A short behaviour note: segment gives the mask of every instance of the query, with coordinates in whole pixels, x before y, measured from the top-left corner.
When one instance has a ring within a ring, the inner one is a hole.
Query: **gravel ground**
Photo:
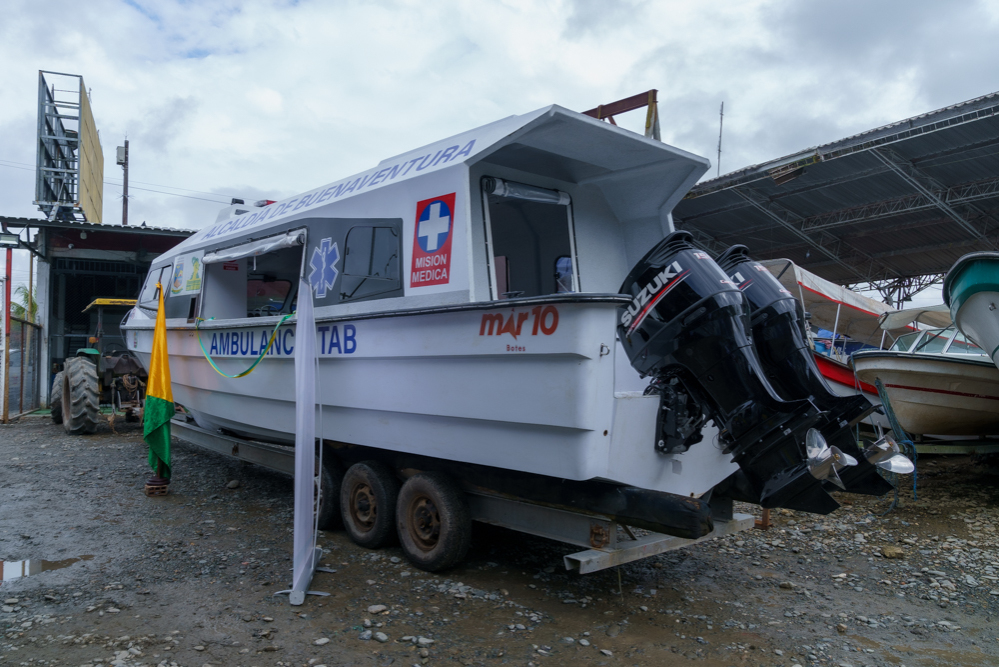
[[[770,531],[755,530],[583,577],[564,572],[560,558],[574,548],[492,527],[477,526],[469,559],[455,570],[434,576],[410,567],[397,547],[374,552],[355,547],[342,533],[323,533],[324,563],[337,573],[317,575],[312,587],[332,594],[294,608],[274,594],[290,580],[292,486],[290,478],[178,443],[174,443],[174,480],[168,497],[146,498],[141,490],[148,473],[139,425],[104,426],[93,436],[72,437],[46,419],[28,418],[0,429],[0,559],[46,559],[53,569],[0,584],[0,665],[164,666],[437,665],[665,665],[698,661],[706,665],[999,665],[999,547],[996,472],[958,456],[920,459],[919,501],[903,492],[900,507],[882,517],[891,500],[846,496],[844,508],[827,518],[780,510]]]

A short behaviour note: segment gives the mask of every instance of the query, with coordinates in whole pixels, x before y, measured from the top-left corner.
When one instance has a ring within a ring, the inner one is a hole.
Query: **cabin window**
[[[550,294],[580,291],[570,201],[568,195],[559,191],[493,178],[484,178],[482,184],[486,215],[486,230],[492,299],[501,299],[540,296]]]
[[[292,302],[299,275],[303,248],[299,246],[279,250],[246,259],[246,317],[263,317],[293,313]]]
[[[151,270],[149,274],[146,282],[140,294],[138,302],[142,307],[154,310],[158,309],[158,295],[156,289],[157,281],[162,284],[170,278],[169,273],[172,268],[172,264],[164,267]]]
[[[345,243],[344,270],[341,285],[340,301],[355,301],[380,296],[400,289],[400,238],[398,232],[390,227],[368,226],[355,226],[348,231]]]
[[[948,354],[963,354],[985,356],[984,351],[976,344],[962,333],[958,331],[948,350]]]
[[[905,334],[899,337],[891,347],[890,351],[900,351],[904,352],[909,350],[917,337],[922,333],[917,331],[912,333]]]
[[[304,230],[293,230],[282,234],[208,252],[204,256],[205,275],[202,293],[203,299],[200,315],[204,318],[222,320],[267,317],[293,313],[302,266]]]
[[[942,353],[954,330],[944,329],[928,330],[919,345],[912,351],[922,353]]]

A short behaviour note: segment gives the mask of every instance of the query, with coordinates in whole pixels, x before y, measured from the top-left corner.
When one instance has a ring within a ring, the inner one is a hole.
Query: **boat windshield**
[[[951,345],[948,349],[948,354],[955,354],[970,355],[985,356],[985,352],[981,348],[962,333],[958,331]]]
[[[919,331],[906,334],[899,337],[890,348],[891,351],[908,351],[918,337],[922,333]]]
[[[911,351],[921,353],[935,353],[939,354],[943,352],[955,329],[933,329],[925,332],[924,336],[917,346]]]

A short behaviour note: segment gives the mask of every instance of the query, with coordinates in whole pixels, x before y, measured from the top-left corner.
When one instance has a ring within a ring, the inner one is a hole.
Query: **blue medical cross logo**
[[[336,265],[340,258],[337,244],[332,242],[332,238],[323,238],[319,246],[314,249],[310,262],[311,271],[309,275],[309,282],[319,299],[325,298],[327,290],[332,290],[339,272]]]
[[[436,200],[425,208],[418,221],[417,239],[422,250],[426,253],[433,253],[440,249],[447,240],[451,225],[451,212],[448,206],[442,201]]]

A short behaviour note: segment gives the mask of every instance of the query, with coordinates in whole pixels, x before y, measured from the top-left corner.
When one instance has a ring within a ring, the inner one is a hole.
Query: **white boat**
[[[834,416],[806,400],[784,402],[767,383],[742,318],[742,295],[710,257],[693,246],[689,234],[672,231],[670,210],[709,166],[706,159],[555,106],[502,120],[384,161],[363,173],[262,208],[234,205],[216,221],[155,261],[136,307],[123,325],[130,350],[149,363],[158,280],[169,287],[165,306],[174,397],[203,429],[280,443],[295,441],[295,302],[300,278],[313,291],[319,350],[319,433],[343,464],[376,460],[408,484],[414,470],[446,471],[462,485],[550,504],[592,509],[593,488],[623,498],[617,511],[624,520],[674,535],[699,538],[711,528],[711,504],[721,497],[828,513],[838,505],[828,493],[834,483],[859,492],[881,492],[878,475],[849,433],[853,411]],[[263,359],[251,374],[235,380],[221,374],[235,375],[263,353]],[[343,510],[348,523],[364,513],[354,506]]]
[[[956,262],[945,277],[943,288],[943,298],[958,329],[979,345],[999,368],[999,287],[999,252],[977,252],[964,255]]]
[[[999,371],[980,347],[954,326],[915,330],[900,336],[888,350],[861,350],[851,356],[858,380],[872,384],[878,379],[882,382],[899,423],[907,432],[917,435],[954,436],[979,436],[999,433]],[[912,309],[895,313],[885,318],[887,325],[894,326],[903,321],[912,322],[916,317],[930,315],[938,322],[947,317],[945,308],[935,307],[928,309]]]

